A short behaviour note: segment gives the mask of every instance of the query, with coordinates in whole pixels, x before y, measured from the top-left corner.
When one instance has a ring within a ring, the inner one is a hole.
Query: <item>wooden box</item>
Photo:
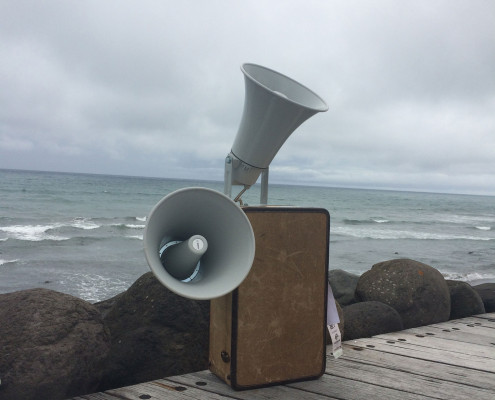
[[[329,234],[330,217],[327,210],[318,208],[268,207],[245,207],[244,210],[252,225],[256,242],[255,260],[248,276],[238,288],[226,296],[211,300],[210,333],[210,370],[236,390],[246,389],[321,377],[325,370],[326,340],[326,322]]]

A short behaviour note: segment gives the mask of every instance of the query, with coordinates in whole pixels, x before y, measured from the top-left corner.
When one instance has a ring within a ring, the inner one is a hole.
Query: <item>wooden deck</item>
[[[495,312],[462,319],[361,339],[344,342],[344,355],[336,360],[328,353],[326,372],[321,379],[260,389],[236,392],[208,371],[204,371],[178,376],[74,398],[78,400],[155,399],[363,399],[367,400],[408,399],[446,399],[495,400]]]

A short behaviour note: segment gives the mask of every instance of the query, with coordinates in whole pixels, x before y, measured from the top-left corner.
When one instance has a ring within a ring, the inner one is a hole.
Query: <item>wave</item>
[[[52,235],[48,231],[59,228],[63,225],[60,224],[54,224],[50,225],[17,225],[2,227],[0,227],[0,231],[7,233],[9,238],[21,240],[32,241],[53,240],[57,241],[68,240],[68,237]]]
[[[489,226],[475,226],[474,228],[479,230],[486,231],[490,231],[491,229],[491,227]]]
[[[481,223],[485,224],[488,223],[490,224],[495,222],[495,217],[492,215],[473,215],[451,214],[437,214],[434,219],[439,222],[443,222],[457,224],[472,225],[476,225]]]
[[[76,228],[86,230],[90,230],[97,229],[101,227],[101,225],[96,224],[92,221],[90,219],[79,217],[75,217],[70,225],[70,226]]]
[[[145,227],[145,225],[141,224],[125,224],[125,228],[126,227],[130,229],[144,229]]]
[[[16,259],[12,260],[8,260],[0,259],[0,266],[12,263],[18,262],[20,260]]]
[[[145,222],[147,219],[146,215],[145,217],[136,217],[134,218],[138,221]]]
[[[145,224],[139,224],[134,222],[141,221],[142,217],[133,217],[128,219],[129,223],[114,223],[106,224],[99,219],[94,220],[90,218],[77,217],[67,222],[58,222],[43,224],[15,225],[5,226],[0,226],[0,232],[3,232],[5,237],[0,238],[0,243],[12,239],[26,241],[43,241],[45,240],[60,241],[68,240],[72,238],[77,238],[80,234],[76,231],[94,231],[101,228],[110,227],[125,230],[141,230],[145,228]]]
[[[448,280],[457,280],[467,282],[472,282],[491,281],[495,282],[495,273],[489,273],[471,272],[467,273],[453,272],[443,273],[444,278]]]
[[[144,229],[146,225],[142,224],[130,224],[122,223],[118,223],[116,224],[112,224],[109,226],[115,227],[119,229]]]
[[[484,241],[495,240],[495,238],[483,237],[468,235],[444,233],[438,233],[414,231],[383,229],[367,229],[365,228],[359,229],[347,227],[334,227],[336,228],[331,228],[330,233],[359,238],[372,239],[406,239],[429,240],[463,240]]]
[[[349,225],[364,225],[378,223],[378,224],[389,223],[390,221],[386,219],[382,218],[372,218],[364,220],[354,219],[345,219],[343,220],[344,224]]]
[[[143,235],[130,235],[126,236],[126,238],[131,239],[143,240]]]

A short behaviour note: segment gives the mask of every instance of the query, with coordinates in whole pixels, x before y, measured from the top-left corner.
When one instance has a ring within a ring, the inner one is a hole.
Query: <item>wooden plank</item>
[[[479,333],[479,328],[475,331],[471,328],[461,326],[457,328],[454,324],[447,326],[441,325],[429,325],[426,330],[422,327],[416,328],[411,328],[404,332],[427,335],[428,336],[433,336],[444,339],[476,344],[487,346],[489,347],[494,345],[495,341],[495,337],[488,335],[483,335]]]
[[[479,314],[475,316],[476,318],[487,319],[491,322],[495,322],[495,313],[488,313],[484,314]]]
[[[495,322],[494,318],[485,318],[474,316],[473,317],[469,317],[461,319],[448,321],[450,322],[458,324],[463,324],[467,326],[481,326],[492,329],[495,329]]]
[[[105,393],[115,396],[116,398],[130,400],[155,399],[179,399],[183,400],[188,399],[199,399],[217,400],[224,399],[227,397],[201,390],[197,388],[178,385],[172,382],[161,381],[153,381],[144,383],[106,391]]]
[[[490,313],[374,337],[343,342],[344,355],[336,361],[330,354],[331,348],[327,348],[327,371],[321,379],[246,391],[236,392],[209,371],[205,371],[148,382],[140,384],[77,397],[72,400],[203,399],[272,399],[276,398],[322,400],[334,399],[351,400],[358,399],[375,400],[399,399],[403,400],[436,399],[495,399],[495,313]]]
[[[425,327],[413,328],[416,329],[424,329],[426,333],[429,329],[425,329],[426,328],[435,327],[433,328],[445,329],[449,330],[453,332],[457,332],[459,331],[469,333],[474,333],[477,335],[484,336],[489,339],[493,340],[495,338],[493,329],[489,327],[479,326],[480,325],[466,324],[460,323],[453,321],[449,321],[444,323],[431,325]]]
[[[92,394],[84,395],[72,398],[69,400],[116,400],[120,398],[108,394],[102,393],[94,393]]]
[[[287,386],[298,388],[306,391],[312,393],[324,394],[336,397],[343,400],[398,400],[417,400],[432,399],[433,397],[411,393],[374,384],[346,378],[333,376],[325,373],[322,378],[314,381],[308,381],[290,384]],[[305,398],[304,396],[299,398]]]
[[[365,338],[347,342],[354,346],[368,348],[372,348],[377,350],[395,354],[404,355],[409,357],[438,362],[450,365],[455,365],[467,368],[495,373],[495,361],[490,358],[482,357],[460,353],[456,353],[446,350],[436,349],[390,340],[391,344],[386,340],[378,340],[373,338],[369,339]]]
[[[166,378],[166,380],[174,383],[186,386],[198,386],[198,382],[203,390],[210,391],[229,398],[242,399],[301,399],[301,398],[313,400],[336,400],[328,394],[319,394],[304,392],[296,388],[292,388],[282,385],[275,386],[259,389],[255,389],[244,391],[236,391],[219,379],[209,371],[202,371],[194,373]]]
[[[486,358],[495,358],[495,346],[493,346],[493,350],[489,351],[490,347],[477,344],[450,340],[435,336],[427,335],[424,329],[418,331],[422,333],[417,333],[405,331],[397,332],[375,336],[374,339],[379,339],[384,340],[388,343],[394,342],[406,345],[406,344],[438,350],[445,350],[454,353],[458,353]]]
[[[471,397],[481,400],[493,400],[494,392],[490,390],[475,388],[451,381],[447,381],[429,376],[415,374],[410,371],[399,370],[386,366],[371,365],[354,360],[349,360],[344,358],[338,360],[327,367],[327,373],[335,376],[372,384],[426,396],[431,396],[440,399],[453,399],[464,400]],[[441,365],[436,365],[436,368],[441,368]]]
[[[348,360],[354,360],[358,362],[381,367],[385,367],[410,373],[444,380],[450,382],[458,382],[470,386],[495,391],[495,377],[492,373],[464,368],[461,366],[457,366],[445,364],[439,364],[435,361],[431,361],[395,354],[377,351],[366,347],[356,347],[344,342],[344,353],[343,357]],[[327,356],[327,369],[332,368],[334,360],[333,356]]]

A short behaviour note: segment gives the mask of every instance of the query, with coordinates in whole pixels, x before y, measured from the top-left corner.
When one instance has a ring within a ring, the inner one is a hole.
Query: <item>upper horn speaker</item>
[[[200,300],[210,299],[222,296],[237,288],[249,272],[254,259],[255,249],[255,239],[251,225],[245,213],[228,197],[214,190],[203,188],[186,188],[175,191],[164,197],[152,210],[147,220],[143,237],[145,256],[152,271],[159,281],[172,291],[184,297]]]
[[[265,67],[254,64],[243,64],[241,68],[245,79],[245,99],[243,113],[239,129],[233,144],[230,154],[233,160],[232,179],[232,184],[250,186],[255,183],[259,176],[269,165],[281,147],[294,130],[315,113],[327,111],[328,107],[324,100],[312,91],[296,81],[284,75]]]

